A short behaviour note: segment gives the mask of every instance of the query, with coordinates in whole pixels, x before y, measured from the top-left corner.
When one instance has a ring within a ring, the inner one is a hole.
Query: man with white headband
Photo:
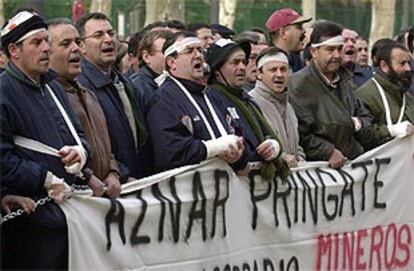
[[[5,71],[0,76],[1,109],[0,113],[1,125],[1,178],[2,196],[13,194],[27,197],[36,200],[50,196],[57,201],[62,200],[70,194],[70,184],[80,181],[81,171],[86,162],[87,155],[82,132],[60,85],[55,82],[56,74],[49,71],[49,36],[46,24],[41,17],[27,11],[21,11],[7,21],[1,32],[2,45],[10,60]],[[32,214],[15,219],[2,225],[2,269],[67,269],[67,227],[63,212],[55,202],[51,202],[39,208]]]
[[[287,55],[281,50],[275,47],[271,47],[261,52],[257,59],[258,79],[256,83],[256,87],[248,93],[254,98],[254,100],[259,106],[264,116],[275,133],[277,133],[281,142],[283,151],[281,157],[288,162],[289,167],[296,167],[299,161],[305,161],[305,155],[303,150],[299,143],[298,122],[294,111],[287,98],[287,87],[289,75],[289,64]]]
[[[200,40],[191,32],[178,32],[166,40],[163,48],[166,64],[166,70],[169,74],[157,92],[157,97],[147,116],[147,123],[151,124],[149,128],[150,136],[153,146],[155,165],[158,171],[174,168],[186,165],[198,163],[204,160],[218,157],[228,162],[236,170],[244,169],[247,163],[242,155],[244,148],[243,139],[235,134],[235,130],[233,126],[231,117],[226,113],[223,105],[206,93],[206,86],[202,84],[204,80],[203,65],[203,50]]]
[[[380,48],[377,54],[377,59],[379,65],[375,75],[363,85],[357,89],[356,94],[361,100],[374,117],[373,125],[369,128],[371,137],[367,136],[364,138],[369,139],[369,147],[373,148],[386,142],[396,137],[400,138],[413,135],[414,133],[414,97],[408,93],[411,83],[411,72],[409,51],[402,45],[395,42],[391,42]]]
[[[213,44],[207,52],[207,61],[211,68],[211,74],[209,80],[215,98],[223,102],[231,116],[239,122],[242,130],[246,145],[247,158],[251,169],[258,170],[264,179],[273,181],[278,175],[286,182],[289,173],[289,169],[285,160],[280,159],[281,147],[277,136],[270,127],[257,105],[253,102],[251,97],[242,88],[246,81],[246,66],[251,50],[250,41],[241,41],[237,43],[231,40],[225,39],[220,39]]]
[[[358,139],[361,135],[360,131],[370,125],[371,116],[354,94],[352,78],[341,66],[341,52],[343,44],[342,27],[335,23],[328,21],[323,21],[316,24],[311,35],[311,46],[310,51],[313,58],[310,65],[290,77],[288,85],[290,101],[298,117],[300,138],[300,144],[304,149],[308,160],[327,160],[332,168],[339,168],[349,159],[353,159],[364,152],[364,148]]]

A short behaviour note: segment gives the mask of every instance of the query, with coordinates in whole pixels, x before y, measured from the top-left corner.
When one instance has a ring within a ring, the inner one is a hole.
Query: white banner
[[[414,137],[393,141],[369,152],[348,163],[340,170],[335,170],[313,163],[294,171],[288,184],[282,184],[278,181],[263,182],[257,173],[240,179],[223,161],[209,161],[199,165],[181,168],[125,185],[122,190],[127,193],[121,199],[113,200],[84,196],[76,196],[62,205],[67,218],[69,230],[69,269],[84,270],[201,270],[205,271],[234,270],[244,271],[263,270],[330,270],[383,269],[414,270],[413,234],[414,230]]]

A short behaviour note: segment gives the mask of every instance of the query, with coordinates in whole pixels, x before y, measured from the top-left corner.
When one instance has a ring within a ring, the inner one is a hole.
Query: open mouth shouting
[[[81,60],[80,56],[72,56],[74,57],[70,57],[69,62],[71,64],[79,65],[80,64],[80,60]]]
[[[111,46],[112,47],[106,47],[101,49],[101,52],[105,55],[111,55],[109,56],[115,55],[115,48]]]

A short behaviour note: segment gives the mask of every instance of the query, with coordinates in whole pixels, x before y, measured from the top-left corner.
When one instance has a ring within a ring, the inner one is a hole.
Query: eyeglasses
[[[116,30],[112,29],[105,32],[103,31],[97,31],[90,35],[82,37],[82,40],[84,40],[88,38],[92,38],[98,40],[102,40],[105,36],[105,34],[108,34],[109,37],[114,38],[116,36],[117,32]]]

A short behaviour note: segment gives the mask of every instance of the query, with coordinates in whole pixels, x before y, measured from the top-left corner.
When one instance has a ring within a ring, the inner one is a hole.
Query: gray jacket
[[[276,93],[259,80],[258,80],[254,89],[249,93],[254,99],[254,100],[259,106],[274,132],[277,133],[281,142],[283,150],[282,156],[288,154],[294,155],[297,160],[305,160],[305,153],[299,143],[298,121],[294,111],[288,100],[287,92],[281,93]]]

